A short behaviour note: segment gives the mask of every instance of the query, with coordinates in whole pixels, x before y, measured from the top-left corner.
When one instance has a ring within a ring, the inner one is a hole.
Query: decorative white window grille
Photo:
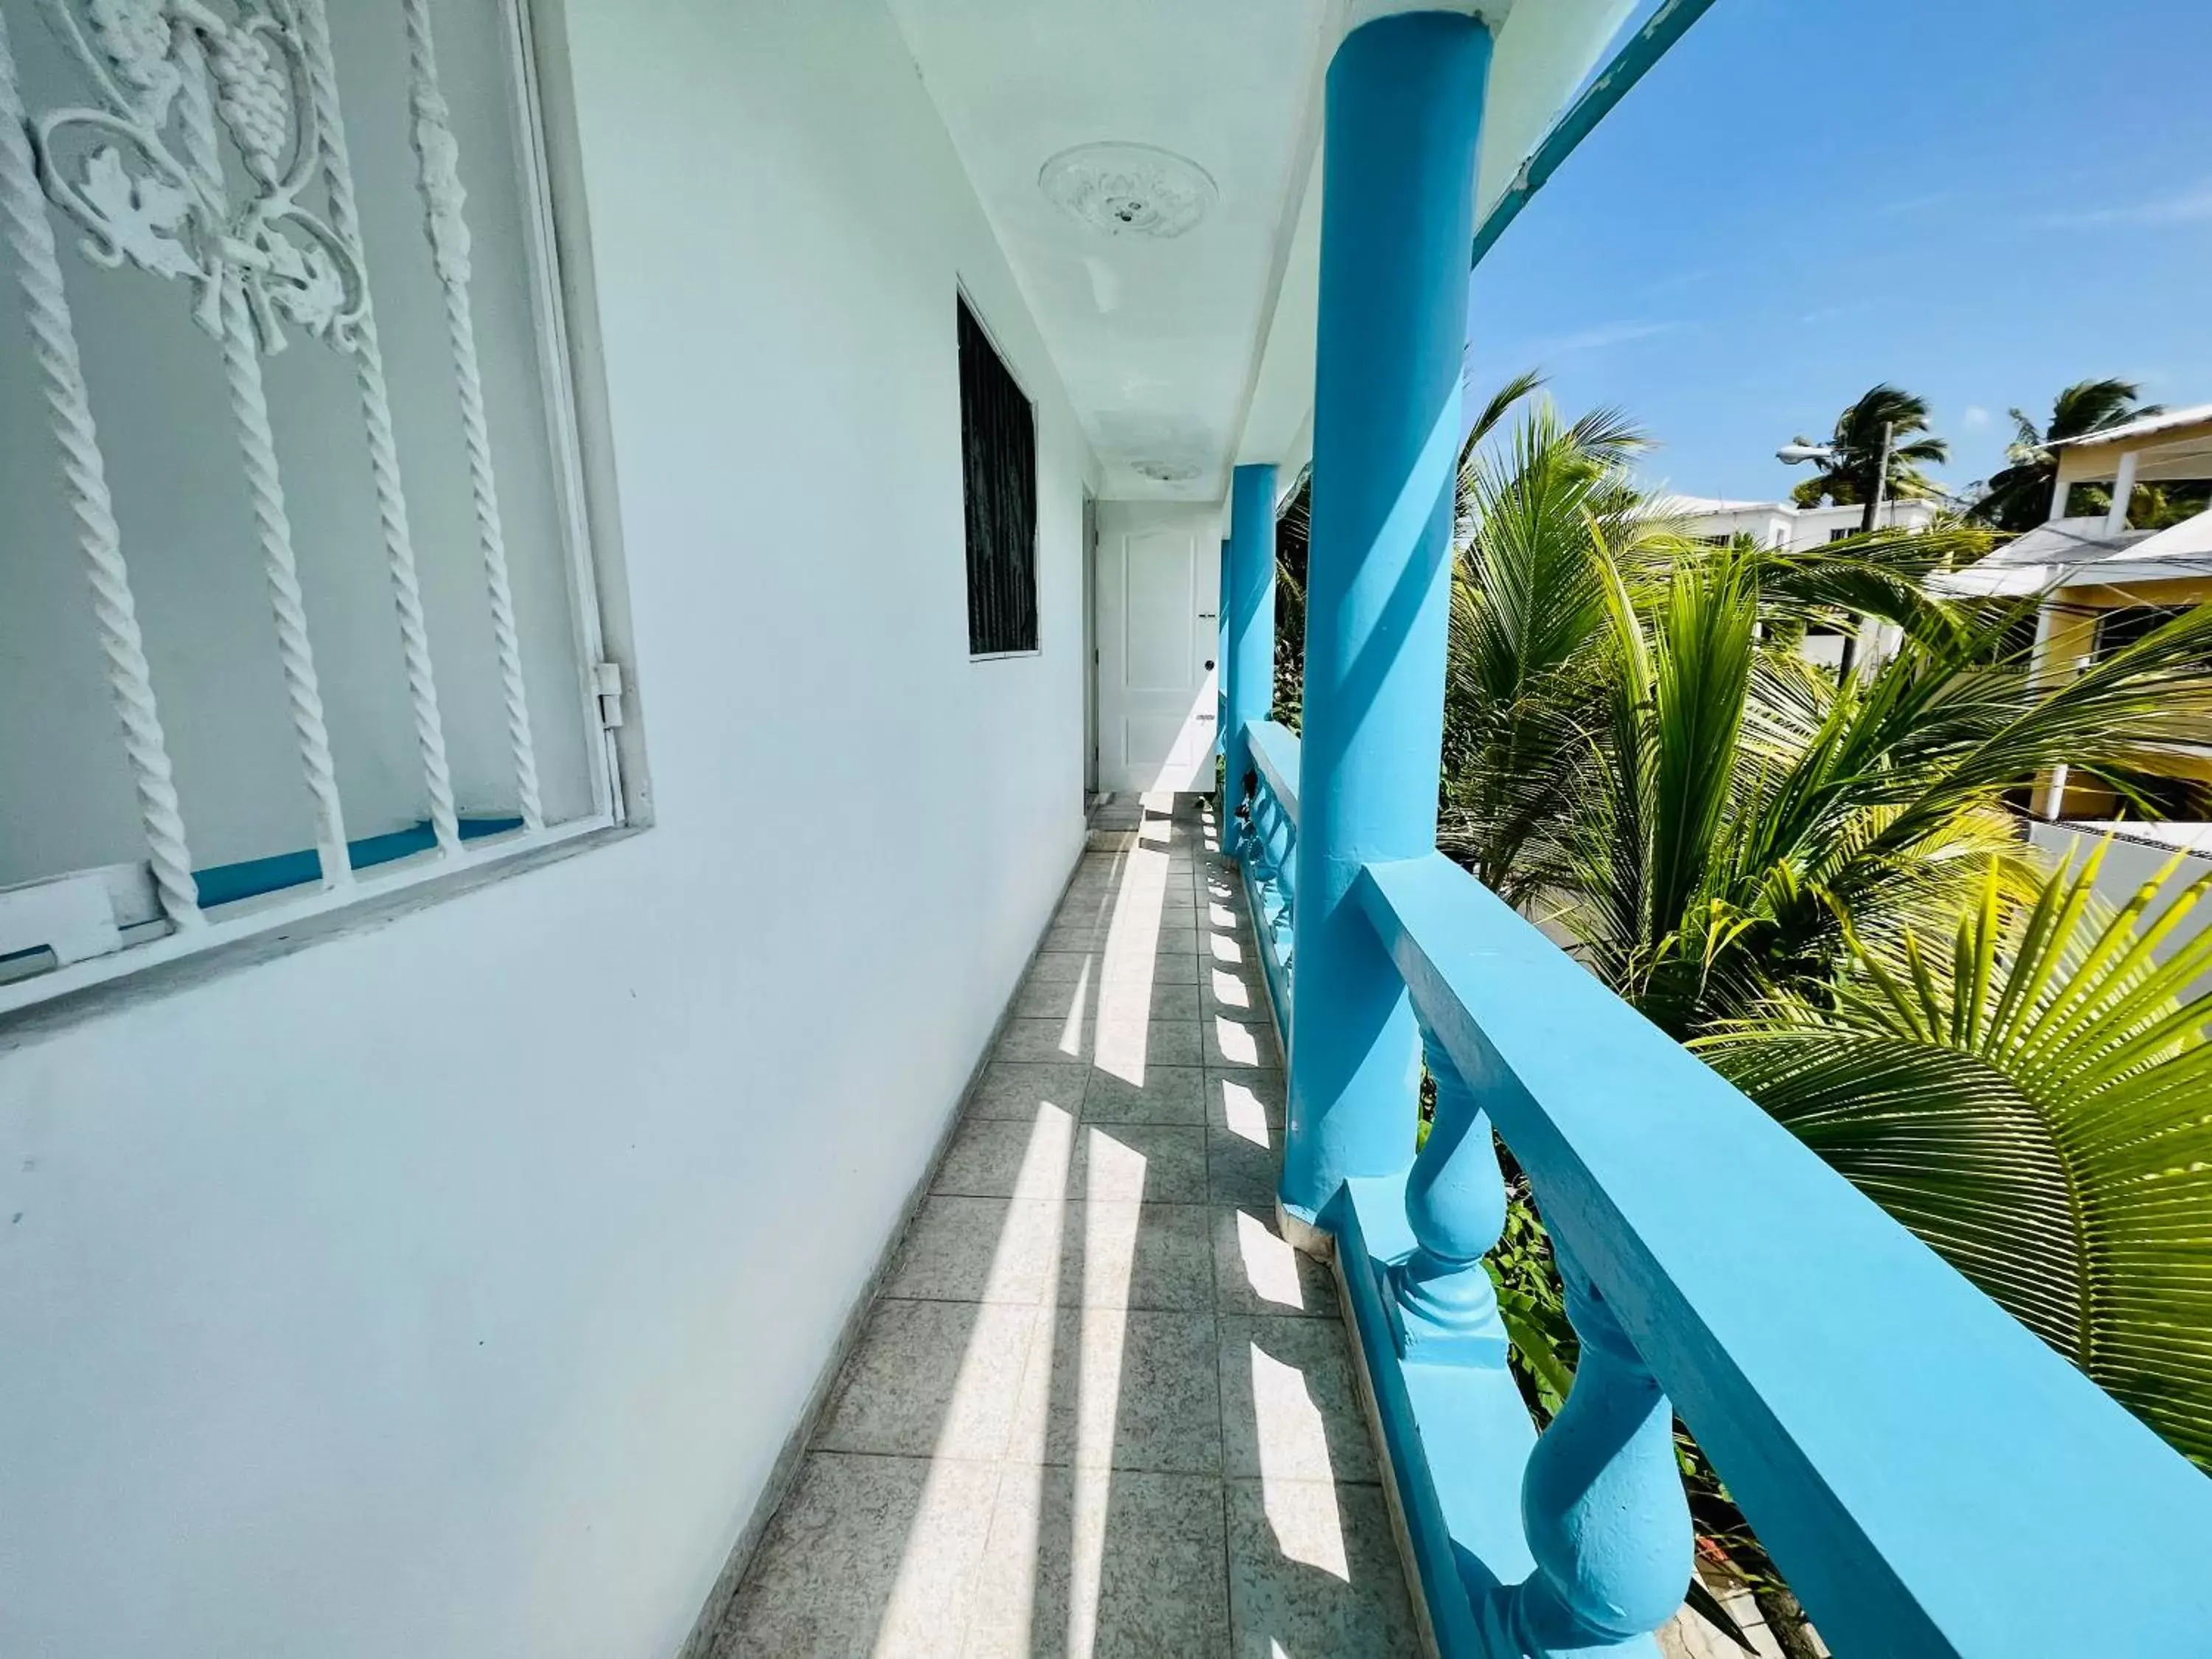
[[[0,1012],[205,945],[615,822],[621,796],[612,745],[623,682],[602,650],[581,504],[527,28],[514,0],[0,0]]]

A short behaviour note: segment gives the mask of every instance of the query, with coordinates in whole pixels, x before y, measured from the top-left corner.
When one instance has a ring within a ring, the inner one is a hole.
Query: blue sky
[[[1565,411],[1618,404],[1663,441],[1647,471],[1686,494],[1773,499],[1802,477],[1771,457],[1795,434],[1826,434],[1842,405],[1878,380],[1890,380],[1928,397],[1954,459],[1939,475],[1955,488],[2001,467],[2014,404],[2041,421],[2060,386],[2108,374],[2142,380],[2145,398],[2171,404],[2212,402],[2212,3],[2201,0],[1720,0],[1539,193],[1471,280],[1468,382],[1481,395],[1522,367],[1541,367]]]

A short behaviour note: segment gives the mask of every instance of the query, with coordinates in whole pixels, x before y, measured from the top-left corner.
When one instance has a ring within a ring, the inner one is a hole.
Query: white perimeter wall
[[[659,821],[648,833],[416,915],[0,1052],[0,1655],[397,1659],[665,1659],[686,1635],[1081,846],[1080,495],[1088,450],[894,27],[877,5],[642,0],[574,9],[570,21],[638,649]],[[1041,408],[1042,656],[973,666],[967,661],[953,319],[955,278],[965,283]]]
[[[2103,854],[2094,890],[2115,908],[2130,902],[2144,884],[2154,879],[2179,849],[2112,834],[2094,822],[2033,822],[2028,837],[2035,846],[2056,858],[2070,858],[2076,870],[2102,846]],[[2212,872],[2212,857],[2189,852],[2166,882],[2153,918],[2190,884]],[[2154,953],[2160,962],[2212,926],[2212,908],[2200,908],[2184,919]],[[2206,976],[2190,988],[2192,996],[2212,991],[2212,976]]]

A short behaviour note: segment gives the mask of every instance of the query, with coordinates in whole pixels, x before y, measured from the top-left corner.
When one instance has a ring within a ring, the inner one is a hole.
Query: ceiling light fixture
[[[1167,240],[1179,237],[1197,225],[1219,198],[1217,186],[1205,169],[1186,157],[1148,145],[1100,142],[1075,147],[1054,155],[1042,167],[1037,182],[1045,196],[1080,223],[1103,234]]]

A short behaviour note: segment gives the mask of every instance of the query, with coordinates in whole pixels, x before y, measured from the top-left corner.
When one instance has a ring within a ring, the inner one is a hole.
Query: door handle
[[[1216,666],[1213,659],[1208,659],[1204,661],[1204,669],[1210,672]]]

